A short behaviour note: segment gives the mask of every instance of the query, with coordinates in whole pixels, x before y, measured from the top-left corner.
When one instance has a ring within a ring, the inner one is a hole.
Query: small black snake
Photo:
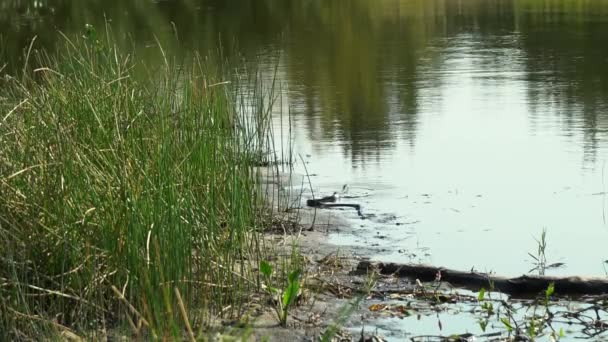
[[[307,199],[307,206],[312,207],[321,208],[344,207],[350,207],[356,209],[359,216],[363,218],[363,214],[361,212],[361,206],[358,204],[334,203],[327,203],[336,201],[335,192],[334,195],[321,198],[322,199]]]

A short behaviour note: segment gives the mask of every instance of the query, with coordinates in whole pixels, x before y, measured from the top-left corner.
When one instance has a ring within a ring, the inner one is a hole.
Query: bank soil
[[[559,337],[558,331],[551,324],[555,321],[565,322],[583,337],[594,337],[604,333],[608,328],[604,318],[606,311],[603,305],[608,282],[605,278],[558,277],[527,276],[508,278],[471,271],[460,271],[425,265],[408,265],[371,262],[369,257],[379,253],[372,247],[334,245],[328,242],[330,234],[352,231],[351,223],[344,218],[344,211],[305,207],[302,191],[293,190],[305,183],[305,178],[282,173],[266,172],[264,181],[266,194],[271,199],[276,225],[265,235],[265,240],[279,258],[293,258],[294,247],[300,258],[300,265],[304,270],[301,289],[295,306],[290,309],[286,328],[279,325],[276,313],[271,307],[277,303],[269,296],[261,299],[249,322],[256,340],[287,341],[365,341],[401,340],[406,335],[410,341],[467,341],[473,338],[485,341],[501,341],[523,338],[530,325],[539,324],[548,331],[538,335]],[[396,318],[404,319],[411,316],[418,320],[425,316],[437,316],[437,335],[414,336],[403,333],[391,336],[394,330],[378,329],[379,323]],[[469,331],[480,331],[476,324],[490,323],[489,317],[500,306],[503,314],[518,305],[524,308],[536,307],[544,301],[544,318],[528,321],[515,315],[508,316],[513,328],[496,314],[501,329],[491,329],[473,336]],[[452,314],[450,306],[465,305],[473,318],[472,323],[462,328],[462,333],[442,335],[441,312]],[[549,300],[554,300],[557,293],[569,303],[575,298],[579,307],[575,310],[568,305],[551,307]],[[497,293],[492,299],[479,294],[490,290]],[[490,305],[481,302],[494,303],[490,311]]]

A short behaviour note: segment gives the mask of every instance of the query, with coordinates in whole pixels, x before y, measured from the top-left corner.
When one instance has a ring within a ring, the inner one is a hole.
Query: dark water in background
[[[107,18],[114,32],[136,50],[139,58],[158,58],[153,36],[157,36],[166,49],[186,58],[194,50],[216,49],[220,42],[226,56],[255,62],[269,79],[276,68],[283,96],[278,113],[292,113],[294,150],[305,158],[317,191],[330,193],[348,183],[351,195],[366,195],[357,199],[372,217],[362,221],[352,212],[339,212],[355,221],[355,234],[331,236],[335,243],[374,245],[383,250],[378,258],[396,261],[421,261],[462,269],[492,270],[502,274],[521,274],[532,268],[528,252],[535,253],[542,228],[547,228],[549,262],[564,262],[567,266],[552,273],[604,275],[604,260],[608,259],[608,194],[608,170],[605,166],[608,149],[608,0],[355,0],[291,1],[283,0],[135,1],[13,1],[0,2],[0,67],[7,62],[5,73],[20,69],[20,59],[35,34],[36,46],[54,50],[58,37],[56,30],[78,34],[88,22],[101,29]]]

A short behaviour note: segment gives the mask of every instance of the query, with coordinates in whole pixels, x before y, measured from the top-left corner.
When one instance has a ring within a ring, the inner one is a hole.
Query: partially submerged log
[[[364,217],[361,211],[361,206],[358,204],[335,203],[329,203],[319,200],[312,199],[308,199],[307,201],[307,205],[311,207],[322,208],[346,207],[354,208],[357,212],[357,213],[360,217]]]
[[[543,276],[528,275],[512,278],[505,277],[471,271],[461,271],[427,265],[413,264],[381,263],[372,263],[368,261],[361,261],[357,267],[357,272],[367,272],[373,269],[379,270],[380,274],[409,278],[413,280],[418,279],[424,282],[434,281],[438,279],[443,282],[447,282],[454,286],[478,291],[482,288],[489,290],[497,291],[517,297],[528,297],[544,292],[552,282],[555,289],[554,294],[559,296],[570,295],[574,296],[581,295],[593,295],[608,294],[608,278],[571,276],[567,277]]]

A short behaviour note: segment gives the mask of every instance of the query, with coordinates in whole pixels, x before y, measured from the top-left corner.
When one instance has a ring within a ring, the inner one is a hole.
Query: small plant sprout
[[[272,286],[272,280],[273,268],[268,262],[262,261],[260,265],[260,271],[264,277],[264,287],[274,300],[276,296],[276,302],[275,309],[281,326],[286,326],[288,314],[290,306],[294,303],[298,295],[300,288],[301,275],[302,271],[298,268],[291,271],[288,275],[287,287],[282,292],[276,287]]]
[[[545,275],[545,271],[547,267],[547,263],[546,254],[545,255],[547,245],[546,238],[546,228],[543,228],[540,240],[536,239],[537,245],[537,251],[535,256],[531,253],[527,254],[534,259],[534,268],[530,272],[534,271],[538,271],[539,275]]]

